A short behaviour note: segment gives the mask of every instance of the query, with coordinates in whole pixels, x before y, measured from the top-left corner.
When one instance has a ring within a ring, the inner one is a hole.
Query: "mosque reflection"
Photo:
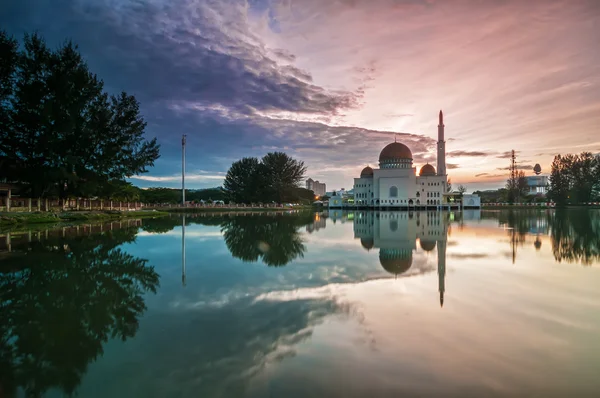
[[[445,288],[446,258],[446,246],[450,216],[454,213],[438,212],[355,212],[352,216],[354,223],[354,237],[358,239],[365,250],[379,249],[379,263],[388,272],[396,277],[407,274],[413,265],[413,252],[417,250],[417,240],[421,249],[426,252],[431,252],[437,249],[437,266],[440,302],[443,307]]]

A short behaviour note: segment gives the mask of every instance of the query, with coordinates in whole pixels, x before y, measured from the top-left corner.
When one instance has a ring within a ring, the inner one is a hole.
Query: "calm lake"
[[[351,212],[191,215],[17,233],[0,237],[0,396],[163,397],[389,397],[600,396],[600,210],[542,211],[388,212]]]

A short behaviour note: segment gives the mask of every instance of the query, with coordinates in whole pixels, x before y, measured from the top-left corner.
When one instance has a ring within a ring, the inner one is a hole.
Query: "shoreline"
[[[173,213],[186,213],[190,214],[195,213],[213,213],[236,212],[258,212],[289,211],[298,211],[315,210],[316,208],[312,206],[299,206],[295,207],[274,207],[270,208],[264,207],[209,207],[171,208],[156,208],[156,212],[163,212],[168,214]]]
[[[59,212],[55,213],[51,212],[38,212],[0,213],[0,227],[5,228],[26,226],[40,224],[52,224],[69,223],[83,221],[91,221],[95,222],[107,221],[131,218],[138,218],[161,217],[170,214],[164,211],[146,210],[139,211],[79,211]]]

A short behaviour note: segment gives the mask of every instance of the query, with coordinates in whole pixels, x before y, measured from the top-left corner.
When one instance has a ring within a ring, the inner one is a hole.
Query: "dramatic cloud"
[[[512,156],[512,151],[507,151],[495,157],[502,159],[510,159]],[[521,151],[515,151],[515,156],[517,156],[520,152]]]
[[[534,166],[532,165],[516,165],[516,169],[519,170],[533,170]],[[498,168],[498,170],[510,170],[510,167],[504,167],[502,168]]]
[[[490,156],[495,154],[493,152],[475,151],[468,151],[458,150],[456,151],[452,151],[447,153],[448,158],[449,157],[485,157]]]
[[[188,134],[188,169],[208,172],[191,182],[194,187],[215,185],[219,181],[205,176],[221,176],[233,161],[243,156],[261,156],[269,150],[284,150],[307,161],[310,175],[326,182],[330,188],[348,187],[365,162],[376,166],[378,153],[397,131],[413,152],[416,166],[436,160],[437,112],[443,108],[448,158],[461,158],[459,169],[453,169],[452,178],[456,183],[468,181],[477,173],[490,173],[503,166],[511,148],[548,170],[555,152],[574,153],[600,145],[596,137],[600,118],[600,82],[596,67],[600,62],[597,42],[600,7],[597,1],[526,2],[517,0],[468,2],[375,0],[330,1],[312,0],[83,0],[27,1],[8,0],[0,14],[0,25],[14,35],[37,30],[54,46],[70,37],[78,44],[91,69],[102,78],[111,92],[125,90],[140,99],[148,124],[147,135],[159,138],[162,156],[148,175],[134,181],[141,184],[178,184],[174,179],[180,168],[180,135]]]

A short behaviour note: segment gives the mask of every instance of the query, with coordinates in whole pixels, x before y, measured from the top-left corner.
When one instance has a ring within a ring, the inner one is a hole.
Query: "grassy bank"
[[[45,224],[65,222],[88,221],[105,221],[116,220],[126,218],[139,218],[163,216],[169,213],[150,210],[143,210],[141,211],[90,211],[68,212],[56,212],[58,213],[46,212],[18,213],[0,213],[0,226],[4,227],[35,224]]]

